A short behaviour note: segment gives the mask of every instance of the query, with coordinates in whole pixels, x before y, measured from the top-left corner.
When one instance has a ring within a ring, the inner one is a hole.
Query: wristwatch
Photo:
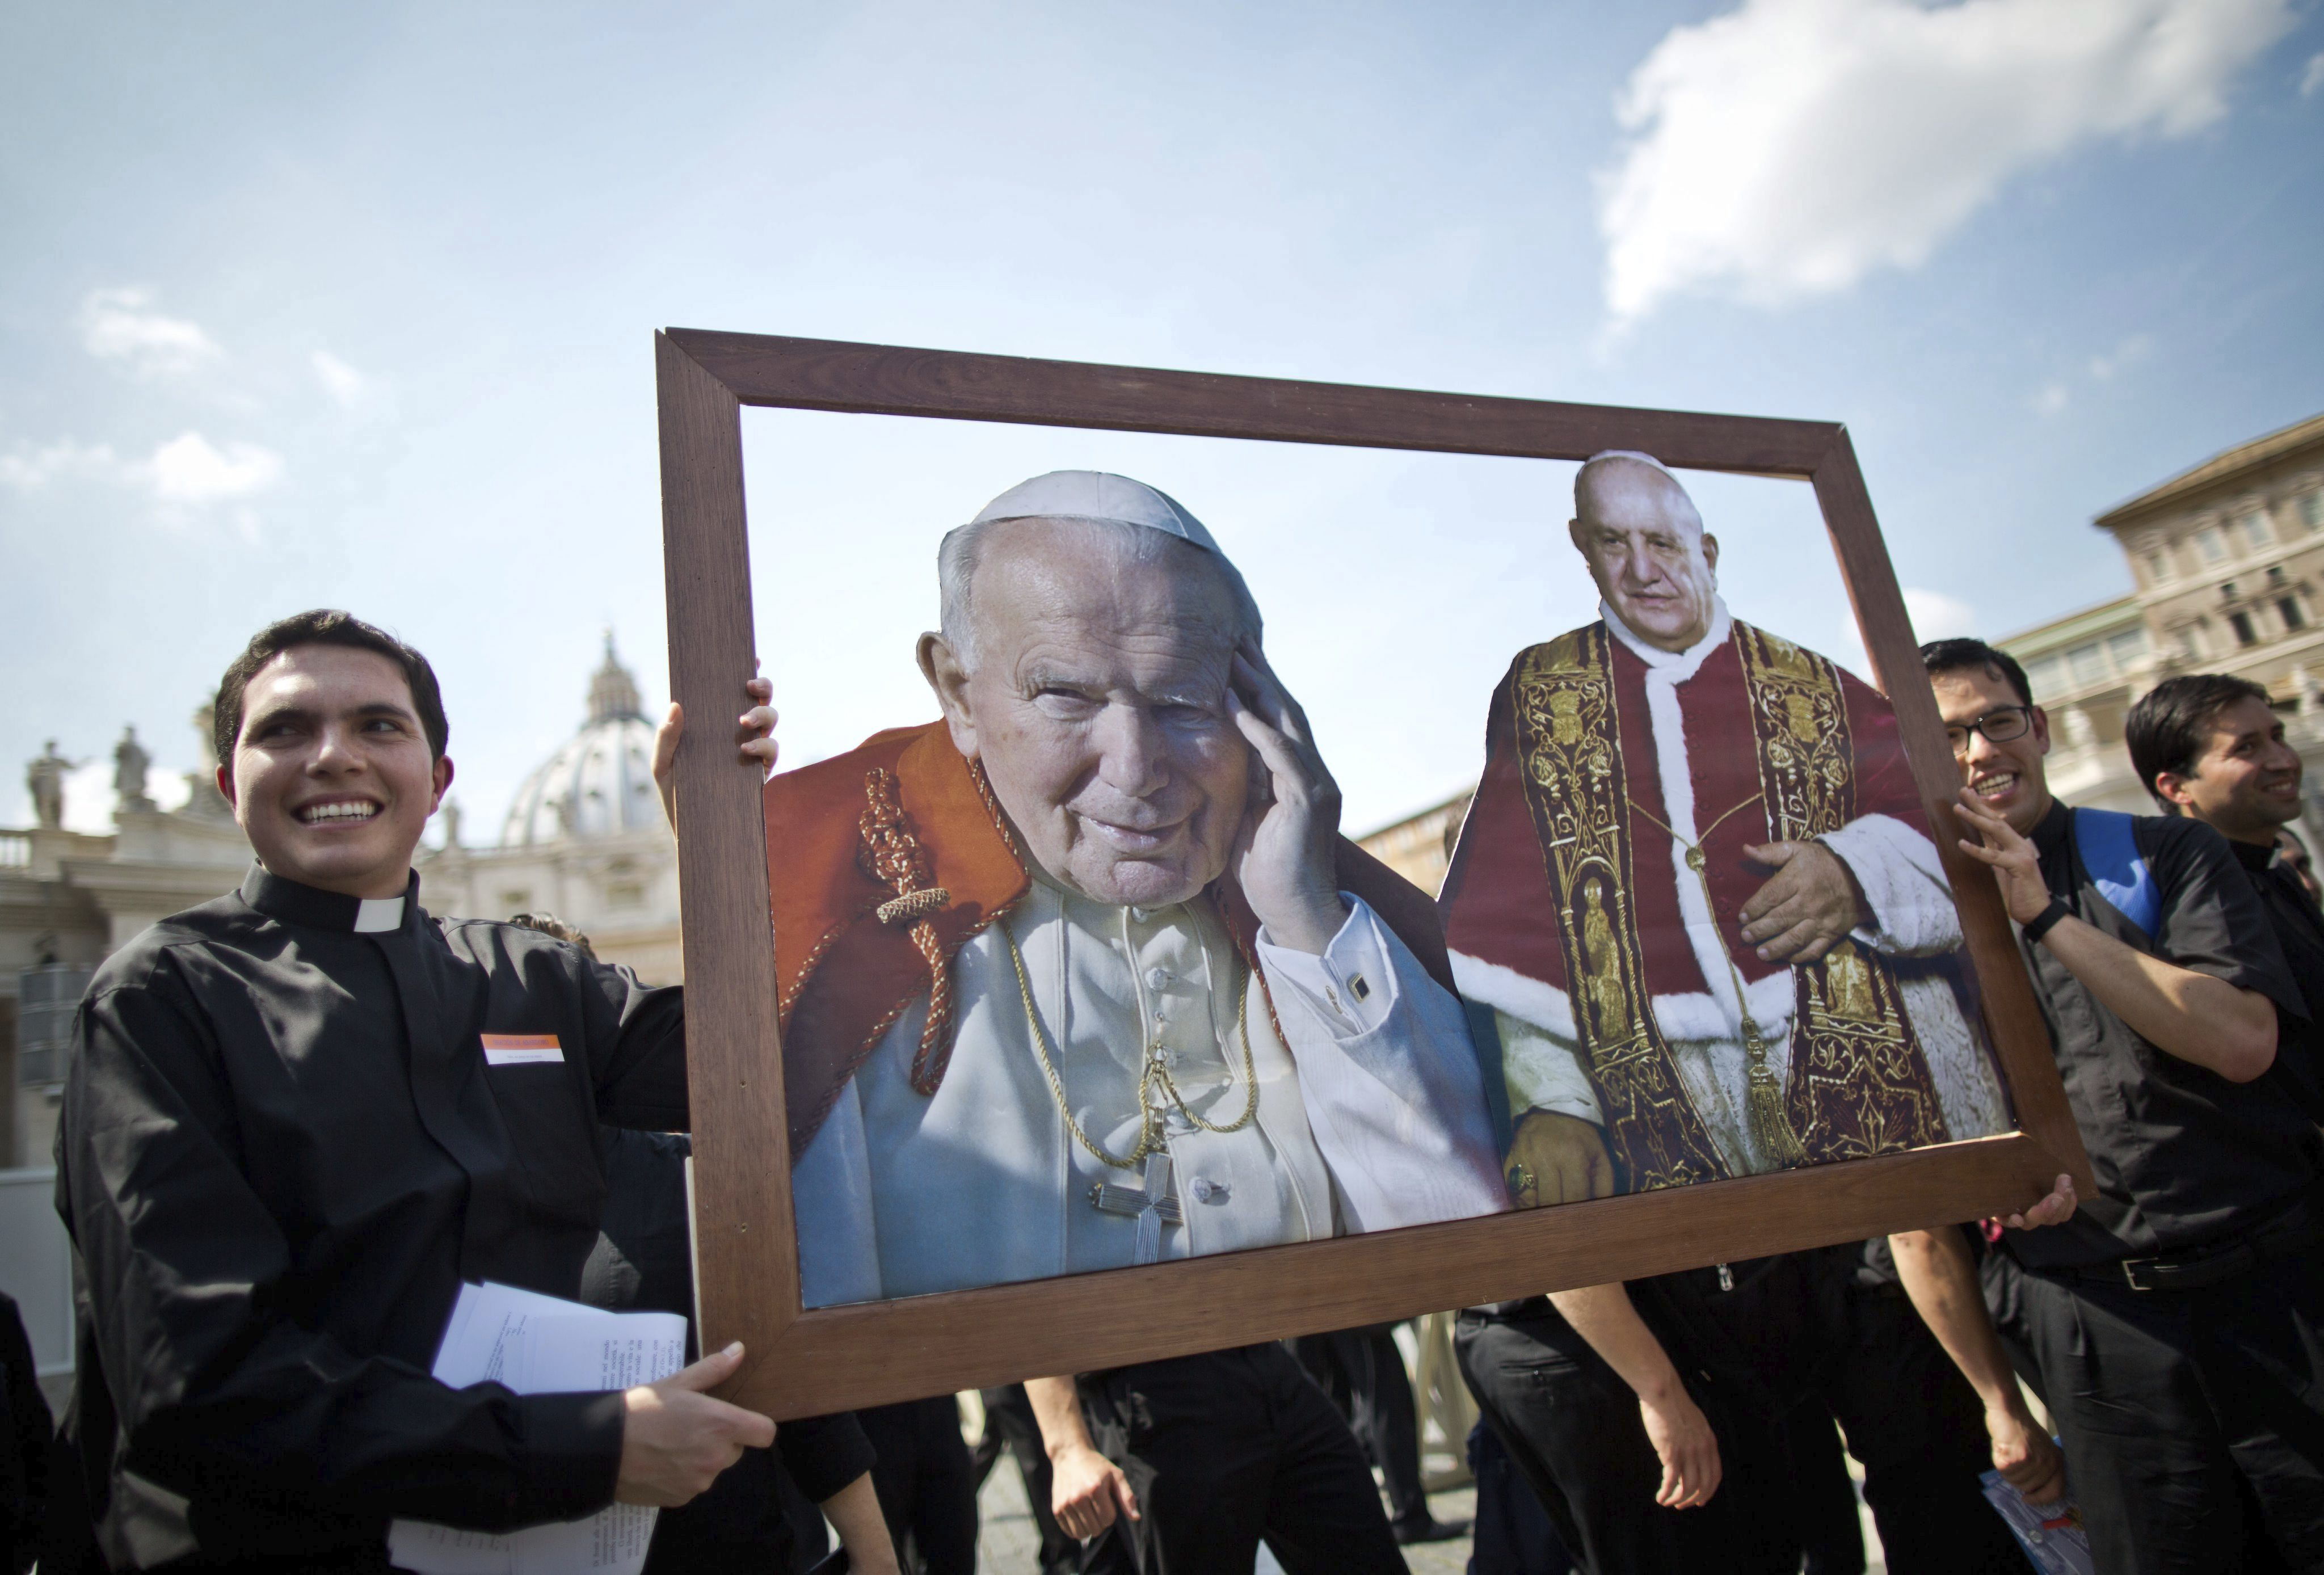
[[[2070,910],[2059,899],[2053,896],[2043,910],[2032,920],[2022,926],[2023,934],[2028,942],[2040,943],[2058,922],[2070,916]]]

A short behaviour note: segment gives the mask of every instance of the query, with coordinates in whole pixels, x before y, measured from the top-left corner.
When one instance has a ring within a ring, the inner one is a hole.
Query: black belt
[[[2306,1253],[2318,1239],[2317,1220],[2305,1202],[2297,1203],[2246,1237],[2166,1256],[2121,1259],[2101,1264],[2034,1271],[2061,1275],[2078,1281],[2123,1286],[2139,1293],[2198,1290],[2221,1285],[2254,1271],[2266,1263]]]

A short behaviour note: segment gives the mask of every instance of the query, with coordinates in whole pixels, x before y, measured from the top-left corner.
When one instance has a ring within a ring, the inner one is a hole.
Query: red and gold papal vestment
[[[1959,924],[1887,702],[1823,657],[1728,616],[1722,606],[1705,640],[1683,654],[1655,650],[1609,617],[1520,653],[1490,702],[1487,766],[1440,900],[1462,992],[1500,1014],[1513,1116],[1547,1109],[1600,1122],[1628,1191],[1904,1149],[2002,1129],[2007,1119],[1960,963]],[[1745,855],[1746,845],[1817,838],[1849,866],[1871,918],[1812,965],[1762,962],[1740,936],[1742,907],[1774,870]]]

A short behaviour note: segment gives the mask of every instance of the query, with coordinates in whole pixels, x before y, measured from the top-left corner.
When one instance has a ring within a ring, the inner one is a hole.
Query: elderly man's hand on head
[[[1246,640],[1236,652],[1225,705],[1237,727],[1256,752],[1250,799],[1236,847],[1234,867],[1243,893],[1274,944],[1320,955],[1344,923],[1348,909],[1337,889],[1335,850],[1341,801],[1338,788],[1313,743],[1305,714],[1276,677],[1256,641]]]

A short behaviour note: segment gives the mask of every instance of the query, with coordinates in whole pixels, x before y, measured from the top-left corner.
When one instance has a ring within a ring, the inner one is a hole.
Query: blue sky
[[[1923,632],[2005,632],[2128,587],[2091,514],[2221,447],[2324,410],[2324,21],[2295,0],[1750,0],[1692,6],[1004,5],[9,7],[0,28],[0,825],[30,821],[19,766],[52,736],[75,758],[103,755],[128,722],[171,769],[195,763],[189,714],[252,628],[300,606],[344,604],[414,640],[443,673],[470,841],[490,838],[516,781],[578,723],[586,675],[610,627],[654,700],[667,692],[650,333],[670,324],[1218,371],[1847,420]],[[936,537],[1022,475],[1065,465],[1124,469],[1179,496],[1242,564],[1269,619],[1269,650],[1311,712],[1359,831],[1460,786],[1475,769],[1485,694],[1516,649],[1586,618],[1591,601],[1563,534],[1569,466],[753,411],[746,416],[758,620],[794,760],[933,712],[908,659],[910,636],[933,622]],[[1697,486],[1738,611],[1850,659],[1853,639],[1803,487],[1708,477]],[[102,770],[77,780],[75,815],[103,821]]]

